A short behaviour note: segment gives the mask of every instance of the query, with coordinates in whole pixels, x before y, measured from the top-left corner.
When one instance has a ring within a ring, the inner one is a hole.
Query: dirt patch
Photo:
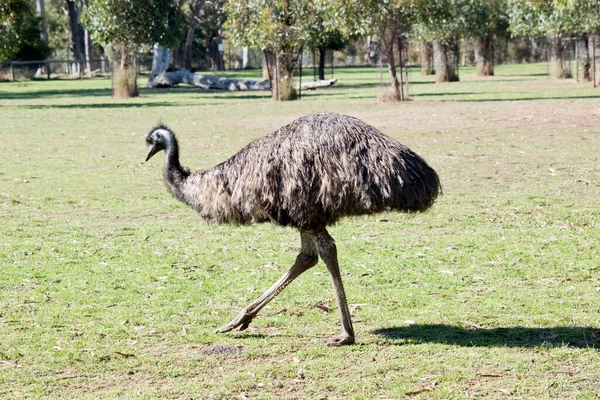
[[[208,346],[203,349],[201,353],[208,355],[229,355],[236,354],[242,350],[243,346],[236,346],[216,345]]]

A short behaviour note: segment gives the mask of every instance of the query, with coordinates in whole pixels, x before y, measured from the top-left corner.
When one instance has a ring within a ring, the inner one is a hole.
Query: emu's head
[[[151,130],[148,134],[146,138],[146,142],[148,146],[148,151],[147,155],[146,160],[147,161],[155,154],[160,151],[169,149],[170,146],[176,145],[176,140],[174,135],[172,131],[167,126],[160,123]]]

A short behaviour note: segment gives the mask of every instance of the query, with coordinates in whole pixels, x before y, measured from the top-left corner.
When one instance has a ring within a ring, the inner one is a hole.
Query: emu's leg
[[[355,339],[349,310],[344,289],[341,278],[337,256],[337,249],[333,238],[328,234],[327,230],[324,229],[316,233],[315,239],[317,250],[319,255],[326,265],[331,276],[333,286],[335,295],[341,318],[342,335],[330,338],[326,341],[329,346],[338,346],[355,343]]]
[[[270,288],[261,296],[242,310],[239,315],[228,324],[216,330],[217,333],[227,332],[237,328],[244,331],[249,325],[252,320],[264,306],[276,296],[297,277],[318,263],[318,258],[313,233],[308,231],[301,231],[301,239],[302,247],[300,252],[291,268]]]

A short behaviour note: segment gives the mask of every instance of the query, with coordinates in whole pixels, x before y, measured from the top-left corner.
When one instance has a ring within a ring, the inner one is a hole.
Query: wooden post
[[[276,79],[275,78],[276,84],[275,83],[276,94],[276,101],[279,101],[279,77],[279,57],[277,51],[276,54],[276,69],[275,73]]]
[[[547,71],[547,79],[551,78],[550,77],[550,45],[548,42],[546,45],[546,53]]]
[[[331,79],[335,78],[334,77],[334,50],[331,50]]]
[[[405,67],[405,71],[406,93],[406,97],[407,101],[410,97],[409,94],[409,76],[408,71],[409,73],[408,66],[408,48],[405,49],[406,55],[406,59],[405,57],[406,62]]]
[[[312,52],[313,70],[313,80],[316,81],[317,79],[317,65],[315,57],[315,50],[313,47]]]
[[[575,39],[575,51],[576,69],[576,82],[579,82],[579,66],[578,45],[577,39]]]
[[[595,89],[597,85],[596,84],[596,38],[594,37],[592,42],[593,44],[592,51],[593,69],[592,68],[593,76],[593,86]]]
[[[380,81],[380,93],[383,94],[384,88],[383,80],[382,63],[382,55],[381,48],[380,46],[378,50],[379,56],[379,63]]]
[[[403,102],[405,101],[404,92],[404,83],[403,76],[404,72],[403,67],[403,60],[402,56],[403,43],[401,38],[398,34],[397,40],[398,54],[398,61],[400,72],[400,101]]]
[[[300,52],[299,61],[299,86],[298,99],[301,99],[302,85],[302,67],[303,55],[303,51]]]

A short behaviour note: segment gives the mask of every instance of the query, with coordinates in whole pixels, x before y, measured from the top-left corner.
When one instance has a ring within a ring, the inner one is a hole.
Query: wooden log
[[[323,80],[319,80],[311,82],[303,82],[301,86],[301,90],[314,90],[318,88],[331,86],[332,85],[336,83],[337,79],[333,78],[335,79]],[[297,91],[300,87],[300,86],[297,82],[294,86]]]
[[[204,89],[215,89],[235,91],[256,90],[271,90],[271,86],[268,80],[262,81],[245,80],[214,76],[196,74],[189,70],[177,70],[179,71],[163,72],[149,77],[147,87],[152,88],[170,87],[182,83],[187,84]],[[330,79],[311,82],[303,82],[301,90],[314,90],[321,87],[326,87],[335,84],[336,79]],[[296,83],[295,87],[298,91],[300,85]]]
[[[195,74],[189,70],[177,70],[179,71],[165,72],[155,75],[151,75],[148,81],[147,87],[153,88],[158,87],[170,87],[180,83],[184,83],[204,89],[217,89],[234,91],[243,90],[270,90],[270,84],[268,80],[260,82],[249,80],[242,80],[223,77],[212,76]]]

